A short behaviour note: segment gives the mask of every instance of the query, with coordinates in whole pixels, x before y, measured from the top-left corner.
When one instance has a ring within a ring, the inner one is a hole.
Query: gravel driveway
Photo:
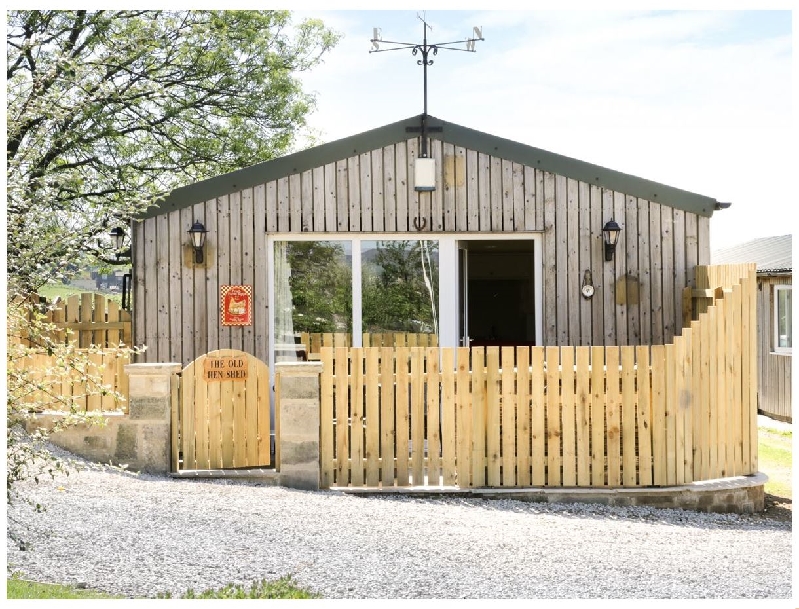
[[[585,504],[537,504],[506,500],[383,498],[350,496],[332,492],[313,493],[236,482],[185,480],[120,473],[95,467],[52,481],[19,485],[23,495],[46,506],[46,512],[34,515],[31,506],[18,500],[8,508],[7,570],[38,581],[77,584],[128,597],[152,597],[168,592],[177,597],[190,587],[197,591],[291,574],[298,584],[330,598],[791,598],[791,524],[755,516],[717,515],[645,508],[614,508]]]

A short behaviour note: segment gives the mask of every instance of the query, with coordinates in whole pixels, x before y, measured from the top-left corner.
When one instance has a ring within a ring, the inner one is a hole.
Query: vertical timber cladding
[[[543,234],[543,345],[614,345],[665,344],[681,333],[681,297],[683,287],[693,284],[693,265],[709,263],[709,218],[435,139],[429,148],[436,161],[436,190],[419,193],[412,188],[413,162],[418,154],[417,137],[344,158],[134,223],[135,255],[135,343],[148,345],[143,361],[179,361],[185,365],[203,353],[220,348],[238,348],[268,362],[267,243],[267,233],[307,233],[368,232],[409,234],[430,233],[492,233],[535,232]],[[222,328],[219,317],[219,286],[231,283],[253,285],[253,325]],[[601,228],[613,217],[623,228],[613,262],[604,262]],[[187,231],[196,218],[208,229],[204,263],[195,265]],[[596,289],[593,298],[586,301],[579,292],[587,273]]]
[[[266,185],[259,185],[165,214],[134,223],[134,279],[135,301],[134,320],[135,344],[148,347],[138,361],[157,362],[180,362],[185,366],[204,353],[218,349],[237,349],[251,354],[263,361],[268,361],[267,268],[267,247],[264,220],[266,213]],[[253,323],[245,326],[222,326],[220,316],[220,286],[228,284],[253,286]],[[204,263],[196,264],[187,231],[195,220],[202,222],[208,231],[204,252]]]

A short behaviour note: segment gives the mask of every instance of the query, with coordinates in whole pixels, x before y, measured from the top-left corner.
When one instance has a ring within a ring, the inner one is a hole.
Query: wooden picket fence
[[[100,294],[84,293],[78,295],[73,295],[64,300],[59,298],[50,303],[54,308],[45,311],[44,316],[46,322],[56,327],[55,340],[62,344],[72,344],[77,347],[86,348],[93,345],[101,347],[117,347],[123,345],[130,346],[132,342],[132,324],[130,312],[122,309],[119,303]],[[8,336],[9,343],[25,343],[29,337],[24,336],[14,337]],[[40,296],[32,296],[33,302],[40,303]]]
[[[425,347],[438,345],[438,335],[431,333],[385,332],[387,333],[362,333],[364,347],[373,347],[392,346]],[[300,333],[300,343],[309,360],[320,360],[321,347],[352,347],[352,335],[348,333],[305,333]]]
[[[667,486],[757,472],[755,272],[751,264],[743,278],[728,290],[721,287],[714,292],[713,304],[667,345],[642,346],[437,348],[433,347],[322,347],[320,458],[322,487],[458,486],[463,487],[631,487]]]
[[[99,294],[85,293],[47,304],[39,295],[32,295],[29,301],[43,311],[44,321],[55,326],[52,340],[75,350],[78,356],[68,364],[45,352],[26,331],[25,324],[13,324],[20,331],[7,333],[9,351],[7,362],[9,374],[14,374],[15,370],[26,370],[24,387],[28,392],[21,399],[33,410],[67,410],[69,405],[83,412],[121,410],[127,413],[128,379],[123,366],[131,361],[129,354],[116,352],[113,348],[131,344],[131,317],[129,312],[121,309],[120,304]],[[125,400],[118,404],[110,394],[97,385],[87,386],[84,375],[89,375],[109,390],[120,394]]]
[[[683,327],[689,327],[691,320],[697,320],[699,315],[707,311],[716,297],[716,290],[720,288],[724,290],[731,290],[733,286],[741,282],[757,266],[752,263],[744,263],[740,264],[720,265],[696,265],[695,287],[685,286],[683,293]]]
[[[63,411],[68,410],[67,404],[71,403],[77,412],[117,411],[128,412],[128,377],[123,367],[131,361],[128,353],[106,352],[95,350],[78,349],[80,365],[76,368],[67,367],[55,357],[44,353],[30,352],[20,357],[10,357],[7,361],[10,375],[17,369],[26,369],[26,386],[32,390],[23,397],[23,403],[31,404],[31,409],[37,411]],[[93,384],[89,387],[82,378],[86,373],[101,381],[102,385],[111,391],[118,392],[125,400],[117,404],[111,394],[102,395],[99,386]]]

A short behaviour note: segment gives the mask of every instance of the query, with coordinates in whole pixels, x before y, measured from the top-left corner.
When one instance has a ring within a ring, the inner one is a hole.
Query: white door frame
[[[543,237],[542,233],[459,233],[447,235],[452,241],[454,263],[449,273],[445,272],[443,262],[441,264],[440,300],[442,304],[441,311],[455,311],[457,315],[450,315],[451,321],[448,325],[446,335],[444,329],[444,315],[441,315],[441,335],[439,341],[442,346],[459,346],[461,342],[461,332],[459,326],[459,305],[458,290],[463,288],[460,284],[460,274],[458,266],[458,252],[459,244],[470,241],[499,241],[522,240],[533,242],[533,262],[534,266],[533,279],[535,318],[535,332],[534,341],[536,345],[543,345],[543,268],[542,248]],[[445,310],[444,291],[443,287],[445,276],[448,281],[450,291],[448,295],[452,300],[447,300],[446,306],[450,307]],[[443,259],[443,240],[440,246],[440,260]]]

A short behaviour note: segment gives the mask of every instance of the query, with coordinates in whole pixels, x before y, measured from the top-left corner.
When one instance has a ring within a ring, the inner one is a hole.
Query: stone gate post
[[[275,371],[279,378],[279,424],[277,441],[279,454],[280,485],[303,490],[320,490],[320,452],[319,448],[320,412],[320,376],[323,366],[321,362],[287,362],[276,364]]]
[[[125,371],[129,376],[129,400],[127,421],[120,425],[117,437],[117,459],[130,463],[131,468],[154,473],[165,473],[170,471],[171,439],[171,394],[173,377],[183,369],[181,363],[139,363],[125,365]]]

